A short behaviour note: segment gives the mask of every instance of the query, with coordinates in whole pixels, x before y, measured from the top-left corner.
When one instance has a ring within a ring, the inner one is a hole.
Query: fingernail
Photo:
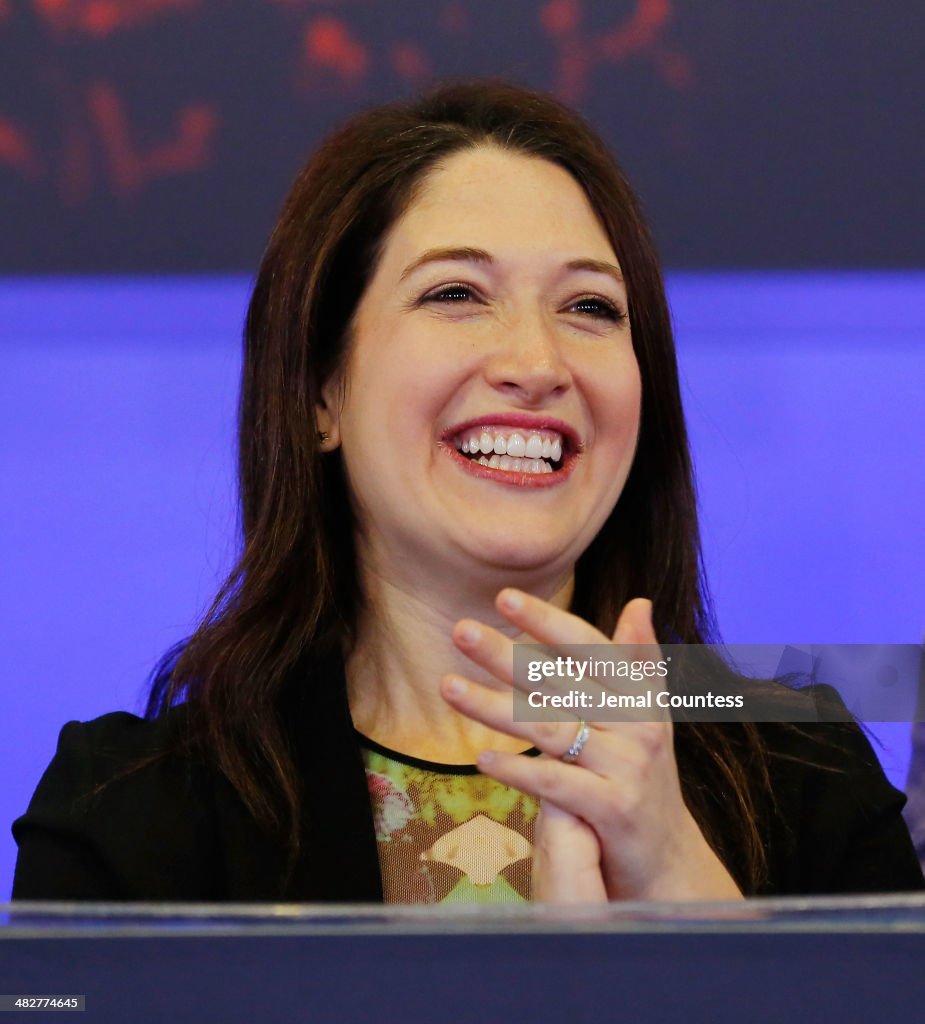
[[[472,644],[478,641],[481,636],[481,631],[474,623],[468,623],[459,629],[458,636],[464,643]]]
[[[497,757],[496,752],[488,750],[480,753],[477,758],[477,764],[481,766],[482,765],[488,766],[494,763]]]
[[[458,677],[449,677],[444,683],[444,692],[448,695],[454,697],[462,696],[466,692],[467,688],[466,682]]]
[[[519,591],[511,589],[505,589],[500,596],[500,601],[503,606],[509,610],[514,611],[522,609],[524,603],[522,594]]]

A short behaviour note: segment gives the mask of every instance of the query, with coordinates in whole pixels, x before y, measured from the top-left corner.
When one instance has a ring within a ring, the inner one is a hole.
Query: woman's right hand
[[[580,903],[607,902],[607,895],[601,869],[601,849],[595,832],[585,821],[542,799],[539,814],[535,825],[532,876],[533,901],[538,902],[563,903]]]

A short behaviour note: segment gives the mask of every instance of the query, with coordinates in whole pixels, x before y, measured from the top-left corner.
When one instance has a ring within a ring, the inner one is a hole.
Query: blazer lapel
[[[374,824],[363,762],[350,717],[342,660],[334,657],[294,673],[282,705],[303,787],[301,854],[287,880],[282,880],[286,859],[283,847],[258,828],[225,778],[217,779],[215,802],[229,898],[234,901],[339,902],[382,902],[383,897]]]
[[[374,822],[363,760],[349,711],[342,658],[335,657],[316,663],[294,686],[293,740],[304,785],[302,856],[285,891],[286,898],[299,901],[382,902],[383,894]]]

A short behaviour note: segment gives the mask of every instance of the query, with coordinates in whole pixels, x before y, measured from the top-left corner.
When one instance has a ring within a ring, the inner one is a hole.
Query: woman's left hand
[[[564,842],[548,847],[559,851],[573,849],[586,862],[599,849],[600,876],[604,883],[600,898],[649,900],[742,899],[740,890],[707,841],[684,802],[675,758],[671,717],[655,721],[589,722],[591,733],[574,764],[560,760],[576,739],[579,721],[514,721],[512,694],[451,675],[442,680],[442,696],[460,712],[488,727],[529,741],[546,755],[541,758],[486,750],[477,761],[482,772],[538,798],[543,806],[559,809],[537,824],[545,837],[564,835]],[[647,659],[661,658],[651,621],[651,603],[641,598],[628,602],[610,639],[579,617],[519,590],[507,589],[498,594],[497,608],[520,631],[546,647],[595,644],[647,645]],[[473,620],[461,620],[453,630],[454,642],[469,658],[503,682],[513,686],[513,641],[501,632]],[[595,899],[593,883],[570,897]],[[592,848],[592,832],[599,847]]]

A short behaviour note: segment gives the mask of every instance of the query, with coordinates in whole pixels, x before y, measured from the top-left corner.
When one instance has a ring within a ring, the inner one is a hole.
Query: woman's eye
[[[470,286],[462,284],[451,284],[442,287],[426,295],[423,301],[436,301],[448,303],[459,303],[464,302],[474,297],[473,289]]]
[[[600,297],[590,296],[576,300],[570,307],[595,318],[606,319],[615,322],[623,322],[626,318],[626,314],[611,302]]]
[[[611,301],[599,296],[586,296],[573,302],[568,308],[590,317],[620,323],[627,319],[626,314]],[[475,291],[469,284],[453,283],[440,287],[424,296],[422,303],[435,302],[442,304],[465,304],[479,299]]]

